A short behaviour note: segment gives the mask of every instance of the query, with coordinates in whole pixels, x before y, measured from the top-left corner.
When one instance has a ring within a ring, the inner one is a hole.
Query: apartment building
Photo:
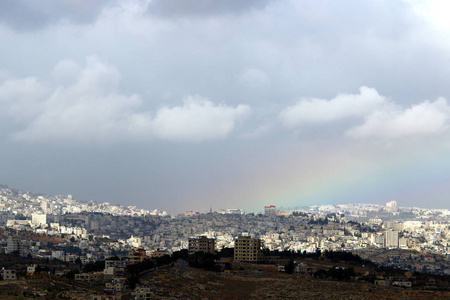
[[[248,236],[240,236],[235,240],[234,257],[234,261],[255,262],[259,262],[263,260],[262,250],[263,244],[261,239],[256,238],[252,238]]]
[[[205,236],[200,236],[196,238],[189,238],[189,243],[188,247],[189,251],[189,254],[192,254],[196,252],[202,252],[215,254],[215,239],[213,238],[208,238]]]

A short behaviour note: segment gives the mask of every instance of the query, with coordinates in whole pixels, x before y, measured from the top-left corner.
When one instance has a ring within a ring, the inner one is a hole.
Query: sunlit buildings
[[[189,238],[189,247],[188,245],[189,250],[189,254],[192,254],[196,252],[215,253],[215,239],[211,238],[207,238],[206,236],[200,236],[196,238]]]
[[[235,240],[234,255],[234,261],[254,262],[258,262],[262,261],[263,257],[262,252],[263,243],[262,243],[261,239],[256,238],[252,238],[248,236],[240,236]]]
[[[398,210],[397,202],[395,201],[391,201],[386,203],[386,210],[390,212],[397,212]]]
[[[36,226],[45,225],[47,222],[46,214],[32,214],[32,219],[31,223]]]
[[[389,230],[385,232],[385,246],[388,248],[398,248],[399,246],[399,232],[395,230]]]

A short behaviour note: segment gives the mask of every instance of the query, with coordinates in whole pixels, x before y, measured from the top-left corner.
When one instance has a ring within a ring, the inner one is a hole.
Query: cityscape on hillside
[[[234,250],[233,262],[276,265],[285,273],[282,253],[297,253],[304,256],[310,255],[347,252],[383,267],[440,276],[450,276],[450,210],[398,207],[394,200],[383,205],[367,204],[316,205],[301,210],[279,211],[275,205],[266,205],[260,213],[248,213],[236,208],[202,213],[190,211],[174,216],[155,210],[148,211],[131,206],[125,207],[96,202],[81,203],[68,196],[51,196],[11,189],[6,186],[0,186],[0,244],[2,255],[11,255],[41,261],[60,261],[62,267],[65,263],[79,265],[78,269],[54,267],[62,275],[72,272],[78,281],[94,281],[105,282],[107,292],[120,297],[130,290],[130,285],[125,284],[125,268],[130,265],[164,257],[174,257],[187,250],[190,256],[196,253],[221,253],[230,249]],[[17,263],[14,269],[3,269],[3,279],[16,280]],[[406,277],[397,280],[395,285],[412,285],[415,280]],[[102,268],[93,272],[80,272],[99,262],[103,262]],[[298,272],[308,267],[304,265],[295,265]],[[389,285],[395,281],[377,278]],[[281,258],[274,256],[267,253],[279,253]],[[316,274],[319,270],[315,267],[310,267]],[[110,260],[114,256],[118,261]]]
[[[0,225],[15,232],[28,231],[53,236],[69,235],[79,241],[71,246],[76,246],[85,253],[84,261],[91,262],[120,253],[124,254],[136,248],[144,248],[151,252],[156,250],[170,253],[188,248],[188,240],[193,237],[204,236],[215,239],[217,249],[232,247],[237,236],[251,236],[261,239],[265,247],[271,250],[313,252],[319,250],[331,250],[362,251],[366,249],[401,249],[415,251],[429,255],[441,255],[450,259],[450,209],[426,209],[414,207],[398,207],[395,201],[386,202],[386,205],[366,204],[316,205],[301,210],[287,211],[277,210],[275,205],[267,205],[261,213],[247,213],[240,209],[221,209],[217,212],[201,213],[194,211],[187,211],[183,214],[173,216],[164,211],[139,209],[134,206],[126,207],[97,202],[81,203],[73,199],[71,195],[63,196],[45,195],[16,190],[4,186],[0,187]],[[429,263],[414,268],[436,272],[447,273],[450,269],[432,267]],[[40,256],[39,247],[22,248],[24,256],[30,254]]]

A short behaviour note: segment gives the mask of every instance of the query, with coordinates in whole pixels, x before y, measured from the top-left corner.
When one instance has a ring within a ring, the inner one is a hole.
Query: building
[[[161,257],[166,255],[170,255],[169,251],[165,250],[161,250],[157,249],[157,250],[151,252],[151,256],[152,258]]]
[[[3,268],[1,273],[3,280],[17,280],[17,278],[16,271],[14,270],[9,269],[5,269]]]
[[[192,216],[199,215],[199,212],[195,211],[186,211],[185,214],[186,217],[188,217]]]
[[[110,282],[106,282],[105,285],[106,290],[111,290],[115,292],[125,292],[128,286],[126,282],[126,278],[124,277],[114,277]]]
[[[118,300],[122,299],[122,295],[119,294],[119,295],[114,294],[114,291],[109,290],[105,290],[104,293],[104,295],[92,295],[90,299],[93,300]]]
[[[373,233],[371,235],[371,244],[380,247],[385,247],[385,235],[381,234]]]
[[[129,253],[129,256],[130,264],[133,264],[141,262],[145,259],[148,258],[146,250],[142,248],[138,248],[136,251],[132,252]]]
[[[406,249],[408,248],[408,239],[404,237],[400,237],[402,238],[399,238],[399,248]]]
[[[303,274],[307,274],[311,275],[317,271],[317,268],[312,266],[307,265],[303,263],[302,263],[295,265],[294,271],[297,273]]]
[[[128,261],[122,260],[107,259],[106,261],[105,259],[105,268],[114,267],[126,267],[129,263]]]
[[[136,248],[140,248],[142,244],[142,239],[140,237],[136,237],[132,235],[127,241],[128,244],[132,247]]]
[[[36,226],[38,226],[45,225],[47,222],[46,214],[32,214],[32,224]]]
[[[243,210],[239,209],[226,209],[225,214],[238,215],[243,215],[246,213]]]
[[[205,236],[200,236],[196,238],[189,238],[189,243],[188,247],[189,251],[189,254],[192,254],[196,252],[202,252],[215,254],[215,239],[213,238],[208,238]]]
[[[385,231],[385,247],[390,248],[398,248],[399,246],[399,232],[394,230],[387,230],[389,231]]]
[[[276,206],[272,205],[268,205],[270,206],[265,206],[264,208],[264,212],[265,216],[274,217],[276,216]]]
[[[261,239],[253,238],[246,236],[240,236],[235,240],[234,257],[234,261],[255,262],[259,262],[263,260],[262,249],[262,243]]]
[[[18,235],[9,235],[7,239],[7,246],[6,253],[13,253],[15,252],[21,255],[22,255],[23,250],[23,246],[22,241]]]
[[[132,293],[135,297],[135,299],[142,300],[148,300],[152,299],[153,295],[151,288],[146,286],[139,286],[135,288],[133,293]]]
[[[103,280],[103,274],[101,273],[82,273],[80,274],[75,274],[75,278],[73,278],[77,281],[84,281],[88,282],[99,281]]]
[[[397,202],[395,201],[391,201],[386,203],[386,210],[390,212],[397,212],[398,210]]]
[[[39,265],[36,264],[34,264],[27,267],[27,275],[31,276],[35,275],[37,266]]]

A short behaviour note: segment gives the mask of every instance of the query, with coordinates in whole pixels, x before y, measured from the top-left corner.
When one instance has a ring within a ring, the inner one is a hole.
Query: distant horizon
[[[16,191],[22,192],[26,192],[37,195],[43,195],[52,197],[61,196],[72,196],[72,200],[82,203],[86,203],[93,202],[99,204],[107,202],[113,205],[125,207],[131,206],[135,206],[139,209],[144,209],[148,211],[152,211],[156,210],[161,212],[165,211],[170,215],[174,215],[183,214],[190,211],[195,211],[199,213],[208,213],[209,209],[205,211],[194,209],[174,212],[156,207],[152,208],[146,208],[131,204],[125,205],[119,203],[115,203],[110,201],[82,200],[77,199],[73,194],[65,193],[54,194],[45,192],[37,192],[20,188],[12,187],[6,184],[0,184],[0,189],[7,188]],[[382,204],[376,203],[372,203],[357,202],[353,203],[340,203],[326,204],[328,203],[291,207],[275,206],[278,211],[292,211],[301,210],[317,206],[317,207],[324,206],[354,205],[377,205],[382,207],[386,207],[386,203]],[[264,206],[267,205],[275,205],[270,203],[263,205],[260,210],[246,210],[239,207],[222,207],[218,209],[212,208],[213,212],[219,212],[220,210],[235,209],[240,209],[247,214],[255,214],[260,213],[264,214]],[[432,208],[428,207],[408,206],[402,206],[397,203],[398,208],[409,208],[432,209],[450,209],[450,208]]]

